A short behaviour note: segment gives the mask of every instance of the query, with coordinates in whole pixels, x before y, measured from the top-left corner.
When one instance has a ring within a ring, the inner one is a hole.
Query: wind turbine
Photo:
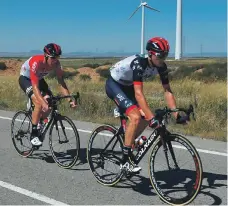
[[[182,56],[182,0],[177,0],[177,8],[176,25],[176,43],[175,54],[175,58],[176,60],[180,60]]]
[[[141,55],[145,54],[144,53],[144,35],[145,19],[145,13],[144,15],[145,11],[144,12],[145,8],[145,7],[154,11],[160,12],[160,11],[153,8],[149,6],[148,6],[147,2],[142,2],[142,0],[141,1],[141,3],[140,4],[132,14],[129,18],[128,20],[137,12],[140,7],[142,7],[142,20],[141,35]]]

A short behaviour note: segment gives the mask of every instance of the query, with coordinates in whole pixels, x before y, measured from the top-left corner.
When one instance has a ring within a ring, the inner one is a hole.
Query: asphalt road
[[[8,112],[0,110],[0,139],[1,137],[0,151],[0,205],[35,205],[50,204],[54,205],[63,204],[74,205],[78,204],[97,205],[117,204],[126,205],[138,205],[142,204],[151,205],[159,205],[163,204],[154,191],[150,183],[148,172],[148,159],[146,156],[139,164],[143,169],[141,173],[130,180],[126,180],[119,183],[114,187],[109,187],[101,185],[97,183],[89,168],[86,158],[86,154],[87,142],[91,132],[97,125],[96,124],[74,121],[79,131],[81,143],[80,158],[77,165],[71,169],[62,169],[55,164],[49,153],[47,137],[43,147],[30,158],[23,158],[18,155],[15,150],[11,140],[10,129],[11,119],[15,112]],[[204,176],[201,192],[192,203],[194,205],[227,205],[227,144],[223,142],[202,139],[195,137],[188,137],[198,150],[203,164]]]

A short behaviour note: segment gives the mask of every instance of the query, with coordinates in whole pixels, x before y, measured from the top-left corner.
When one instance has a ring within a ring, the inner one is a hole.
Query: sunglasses
[[[61,57],[59,56],[52,56],[48,55],[46,56],[52,59],[59,59]]]
[[[167,58],[168,54],[168,52],[163,52],[165,53],[160,53],[157,55],[156,56],[157,58],[163,60]]]

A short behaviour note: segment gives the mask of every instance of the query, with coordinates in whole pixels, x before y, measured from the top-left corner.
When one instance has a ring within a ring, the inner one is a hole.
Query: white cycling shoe
[[[38,137],[33,137],[31,140],[32,145],[35,146],[41,146],[42,144],[42,143]]]
[[[121,164],[120,167],[120,169],[130,173],[136,173],[140,172],[142,168],[135,164],[130,161],[128,161],[124,164]]]

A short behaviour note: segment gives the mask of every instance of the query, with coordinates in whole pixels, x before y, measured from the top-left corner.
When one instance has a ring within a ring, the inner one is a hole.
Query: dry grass
[[[187,106],[191,103],[197,104],[196,111],[197,122],[192,121],[188,126],[183,126],[175,125],[171,123],[169,127],[172,131],[181,132],[190,135],[216,139],[226,141],[226,136],[227,132],[226,128],[227,124],[227,93],[226,82],[217,82],[210,84],[206,84],[198,81],[186,80],[180,81],[172,81],[171,85],[176,97],[178,107],[183,107]],[[103,81],[94,83],[95,82],[89,82],[66,80],[68,86],[73,93],[80,92],[81,94],[81,104],[76,111],[72,111],[65,102],[60,106],[60,109],[63,113],[75,119],[94,122],[105,123],[112,123],[119,124],[119,120],[113,118],[112,113],[115,104],[107,98],[105,93]],[[0,106],[1,109],[16,110],[25,108],[26,102],[25,96],[19,87],[17,77],[0,77],[0,97],[1,95]],[[159,82],[155,80],[154,82],[145,82],[145,94],[152,109],[163,107],[166,105],[164,100],[163,91]],[[56,79],[47,79],[49,84],[54,93],[58,93],[58,87]]]

